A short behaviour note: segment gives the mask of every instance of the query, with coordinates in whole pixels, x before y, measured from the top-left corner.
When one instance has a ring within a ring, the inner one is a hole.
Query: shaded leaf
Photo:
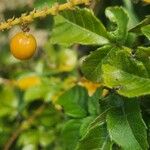
[[[95,118],[96,119],[91,122],[89,127],[91,128],[92,127],[97,126],[97,124],[101,124],[101,123],[105,122],[107,114],[107,112],[113,107],[110,107],[106,109],[106,110],[101,113],[99,114],[101,115],[99,115]]]
[[[84,88],[79,86],[76,86],[72,88],[59,97],[58,102],[58,104],[62,105],[66,114],[73,117],[80,118],[85,117],[87,114],[87,102],[88,96],[87,92]]]
[[[150,47],[138,47],[135,54],[135,57],[144,64],[145,68],[146,68],[150,78],[150,58],[149,60],[150,54]]]
[[[107,123],[108,129],[110,136],[111,140],[112,140],[122,147],[122,149],[127,150],[133,150],[131,149],[138,150],[147,150],[148,148],[147,137],[146,128],[141,115],[141,112],[138,101],[135,99],[130,99],[124,98],[124,103],[121,107],[117,107],[109,111],[107,117]]]
[[[102,123],[104,124],[98,124],[95,126],[90,128],[85,135],[79,142],[77,146],[76,150],[100,150],[98,149],[105,150],[109,150],[111,146],[111,141],[110,141],[108,133],[107,134],[106,124]]]
[[[92,81],[99,82],[103,79],[101,77],[102,73],[102,69],[101,69],[103,61],[107,58],[107,54],[109,53],[112,48],[112,47],[108,45],[106,46],[102,46],[104,47],[97,49],[99,50],[94,51],[89,55],[87,56],[83,62],[82,67],[81,69],[83,73],[86,78]]]
[[[134,32],[140,34],[141,34],[141,28],[149,24],[150,24],[150,15],[147,15],[149,16],[145,16],[147,17],[143,20],[137,25],[129,30],[130,32]]]
[[[150,40],[150,25],[148,25],[141,28],[143,34]]]
[[[97,116],[89,116],[83,119],[82,120],[82,124],[80,128],[80,135],[81,137],[84,136],[87,131],[88,128],[90,124],[95,118]]]
[[[78,141],[80,137],[80,129],[81,123],[82,121],[78,119],[71,119],[73,120],[69,120],[65,125],[62,131],[62,135],[63,147],[65,150],[71,150],[69,149],[73,150],[75,148]]]
[[[99,100],[102,93],[102,89],[98,88],[94,94],[90,97],[89,96],[88,103],[88,111],[90,114],[91,115],[98,115],[100,113],[100,109]]]
[[[149,115],[148,117],[147,115],[146,120],[148,131],[146,132],[148,132],[147,136],[149,137],[147,139],[149,144],[150,146],[150,124]]]

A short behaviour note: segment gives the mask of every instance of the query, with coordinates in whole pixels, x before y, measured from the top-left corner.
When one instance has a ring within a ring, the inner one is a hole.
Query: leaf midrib
[[[121,107],[122,109],[123,114],[129,127],[131,130],[131,132],[134,137],[136,141],[139,145],[141,149],[142,150],[143,150],[142,146],[141,145],[138,141],[136,137],[130,124],[127,117],[124,107]]]
[[[73,25],[74,26],[86,32],[90,32],[89,33],[94,35],[103,39],[109,43],[109,40],[102,36],[96,33],[91,31],[88,29],[78,25],[65,18],[64,16],[60,15],[59,16],[63,17],[66,22]]]

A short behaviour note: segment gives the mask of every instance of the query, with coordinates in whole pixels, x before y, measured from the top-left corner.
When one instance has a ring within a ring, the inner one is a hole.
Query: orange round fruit
[[[11,38],[10,44],[10,48],[12,55],[16,58],[21,60],[25,60],[31,58],[34,54],[36,50],[37,46],[37,45],[35,37],[31,34],[26,32],[20,32],[18,33],[14,36]]]

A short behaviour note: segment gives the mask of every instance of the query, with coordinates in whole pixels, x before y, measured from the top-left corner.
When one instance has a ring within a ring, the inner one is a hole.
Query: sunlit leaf
[[[87,9],[78,9],[74,10],[63,11],[61,14],[55,17],[55,25],[52,33],[51,42],[53,43],[57,43],[67,45],[71,45],[77,43],[85,45],[93,45],[91,44],[97,45],[101,45],[109,43],[108,39],[107,38],[107,34],[106,30],[101,22],[94,16],[93,12]]]
[[[127,33],[128,19],[129,21],[128,16],[126,12],[122,7],[117,7],[117,6],[115,7],[108,7],[105,12],[106,16],[110,19],[111,22],[117,25],[116,29],[114,31],[110,32],[110,35],[113,41],[121,43],[125,41],[126,39]]]
[[[150,94],[150,81],[147,69],[146,68],[142,62],[138,61],[131,57],[130,51],[128,49],[124,48],[124,49],[117,51],[117,48],[116,50],[111,52],[108,57],[106,61],[103,65],[102,67],[103,73],[103,81],[105,86],[112,88],[116,88],[118,89],[117,92],[122,95],[129,97],[141,96],[142,95]]]

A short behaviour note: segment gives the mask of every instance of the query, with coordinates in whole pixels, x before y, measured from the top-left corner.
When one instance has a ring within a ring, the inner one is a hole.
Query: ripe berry
[[[15,58],[22,60],[25,60],[31,58],[34,54],[36,50],[37,45],[35,37],[33,35],[26,32],[20,32],[18,33],[14,36],[11,38],[10,44],[10,48],[11,52]]]

